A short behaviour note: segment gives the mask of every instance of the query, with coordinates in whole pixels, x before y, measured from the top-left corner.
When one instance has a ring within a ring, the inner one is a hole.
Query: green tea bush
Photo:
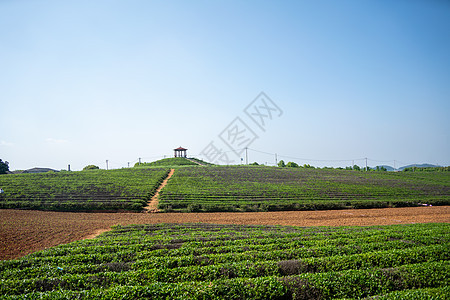
[[[450,271],[450,224],[419,224],[388,226],[356,227],[308,227],[195,224],[150,224],[140,225],[118,226],[94,239],[80,241],[47,249],[18,259],[0,262],[0,299],[70,299],[74,298],[105,299],[134,299],[138,298],[169,299],[360,299],[368,297],[375,299],[447,299],[449,295],[448,283]]]

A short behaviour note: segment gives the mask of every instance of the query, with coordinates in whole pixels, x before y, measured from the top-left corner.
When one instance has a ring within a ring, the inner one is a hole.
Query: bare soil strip
[[[157,207],[158,205],[158,199],[160,191],[165,187],[168,181],[174,173],[175,169],[171,169],[167,177],[166,177],[158,188],[155,194],[150,201],[146,207],[144,207],[144,211],[147,212],[157,212],[159,211]]]
[[[17,258],[33,252],[45,249],[53,246],[87,238],[93,238],[101,232],[108,231],[114,225],[169,223],[201,223],[259,225],[283,225],[306,226],[363,226],[420,223],[450,223],[450,206],[434,206],[432,207],[397,208],[358,210],[304,211],[274,212],[221,213],[95,213],[50,212],[25,210],[0,210],[0,260]]]
[[[110,230],[111,229],[99,229],[97,230],[92,234],[85,237],[82,239],[91,239],[95,238],[101,234]]]

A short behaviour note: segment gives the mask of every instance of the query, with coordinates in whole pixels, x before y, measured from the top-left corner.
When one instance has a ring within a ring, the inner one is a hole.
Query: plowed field
[[[151,214],[143,213],[85,213],[53,212],[18,210],[0,210],[0,260],[20,257],[35,251],[85,238],[91,238],[115,225],[163,223],[195,223],[238,224],[273,225],[315,226],[358,226],[445,222],[450,224],[450,206],[432,207],[394,208],[362,210],[303,211],[242,213],[155,213]]]

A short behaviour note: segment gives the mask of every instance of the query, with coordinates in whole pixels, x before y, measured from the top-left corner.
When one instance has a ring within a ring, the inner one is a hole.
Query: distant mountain
[[[379,165],[381,166],[377,166],[380,168],[384,167],[387,171],[395,171],[395,170],[392,166],[384,165]],[[370,169],[376,169],[377,167],[376,165],[376,167]]]
[[[414,167],[423,168],[438,167],[442,167],[438,165],[427,164],[429,163],[424,163],[422,164],[413,164],[405,166],[399,168],[399,170],[404,170],[406,168],[410,168]]]
[[[54,170],[49,168],[44,168],[36,167],[34,168],[22,171],[21,173],[38,173],[55,172],[59,172],[58,170]]]
[[[381,165],[377,166],[380,168],[382,167],[386,168],[387,171],[402,171],[406,168],[413,168],[411,167],[423,168],[442,167],[442,166],[424,163],[422,164],[413,164],[405,166],[403,166],[397,169],[395,169],[391,166],[385,165]],[[371,167],[371,169],[376,169],[377,167],[376,165],[375,167]]]

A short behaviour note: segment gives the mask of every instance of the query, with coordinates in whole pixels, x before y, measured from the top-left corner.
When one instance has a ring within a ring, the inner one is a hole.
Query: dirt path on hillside
[[[91,234],[87,236],[82,238],[83,239],[92,239],[96,237],[105,232],[109,231],[111,229],[99,229],[97,230],[96,230]]]
[[[0,210],[0,260],[17,258],[33,252],[57,245],[87,238],[92,238],[116,225],[163,223],[204,223],[227,224],[271,225],[318,226],[359,226],[441,222],[450,223],[450,206],[435,206],[431,207],[397,208],[358,210],[309,211],[273,212],[223,213],[89,213],[54,212],[18,210]]]
[[[158,199],[160,191],[166,186],[168,181],[174,173],[175,169],[171,169],[167,177],[166,177],[158,188],[155,194],[150,201],[146,207],[144,207],[144,211],[148,213],[151,212],[159,212],[158,205]]]
[[[185,158],[188,160],[200,166],[205,166],[205,165],[199,162],[189,158]]]

